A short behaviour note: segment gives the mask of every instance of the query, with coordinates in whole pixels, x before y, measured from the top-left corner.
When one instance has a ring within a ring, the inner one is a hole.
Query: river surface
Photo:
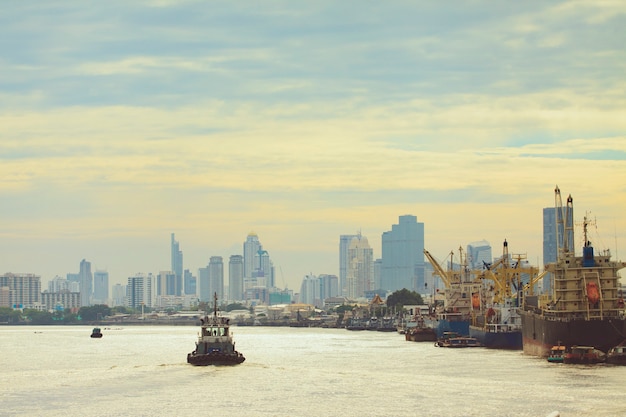
[[[437,348],[430,342],[407,342],[397,333],[278,327],[233,327],[236,348],[247,357],[243,364],[230,367],[194,367],[186,363],[186,355],[193,350],[199,326],[131,326],[103,330],[103,339],[90,339],[91,326],[0,326],[0,416],[279,416],[481,416],[522,416],[543,417],[557,410],[563,416],[626,416],[626,367],[603,365],[588,366],[555,364],[515,351],[490,350],[482,348],[455,349]]]

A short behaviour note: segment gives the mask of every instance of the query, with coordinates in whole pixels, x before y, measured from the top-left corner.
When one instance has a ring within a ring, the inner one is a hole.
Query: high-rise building
[[[213,299],[210,291],[209,276],[209,270],[208,266],[206,267],[202,267],[198,269],[197,290],[197,294],[200,302],[212,302]]]
[[[479,270],[483,269],[485,265],[489,265],[493,262],[492,249],[489,243],[485,240],[473,242],[467,245],[467,251],[466,249],[468,265],[469,269]]]
[[[573,234],[573,209],[570,210],[568,219],[562,219],[566,214],[554,207],[543,208],[543,265],[557,261],[559,247],[566,245],[569,251],[573,253],[575,249]],[[548,273],[543,277],[543,289],[544,293],[550,293],[552,289],[551,283],[553,279],[552,274]],[[566,237],[564,229],[568,229],[568,234]]]
[[[315,305],[317,308],[322,307],[323,303],[321,292],[321,286],[320,279],[314,275],[310,274],[305,276],[301,284],[300,293],[300,303]]]
[[[184,271],[184,291],[185,295],[197,295],[197,281],[196,277],[192,274],[190,270],[186,269]]]
[[[169,295],[176,296],[178,290],[177,286],[178,280],[176,274],[172,271],[160,271],[156,278],[156,296],[162,296]]]
[[[126,285],[116,284],[112,287],[112,307],[122,306],[126,305]]]
[[[109,304],[109,276],[108,271],[102,270],[96,270],[94,274],[94,279],[93,304]]]
[[[424,224],[417,222],[416,216],[410,215],[403,215],[399,217],[399,223],[392,225],[392,230],[382,233],[382,256],[380,288],[390,291],[405,289],[417,291],[421,293],[425,292],[424,279]]]
[[[231,255],[229,261],[229,300],[234,301],[243,300],[243,294],[244,290],[243,281],[243,267],[244,269],[243,256],[241,255]]]
[[[340,295],[347,295],[347,286],[346,281],[348,262],[348,250],[351,242],[353,238],[359,236],[355,234],[348,234],[344,235],[340,235],[339,252],[339,287]]]
[[[218,299],[223,300],[224,296],[224,273],[223,258],[220,256],[211,256],[208,267],[208,272],[209,294],[217,294]]]
[[[153,291],[153,277],[151,273],[147,274],[142,274],[140,273],[128,278],[126,289],[126,306],[137,309],[143,307],[141,306],[152,307],[154,294]]]
[[[257,268],[257,264],[255,263],[255,259],[258,253],[262,248],[261,244],[256,233],[252,232],[248,234],[245,242],[243,243],[244,281],[251,281],[254,277],[254,273]]]
[[[263,286],[267,288],[274,288],[274,268],[267,251],[261,248],[257,252],[255,259],[255,270],[252,275],[256,278],[256,285]]]
[[[179,242],[175,240],[175,235],[173,232],[171,235],[171,271],[173,271],[176,276],[179,283],[177,286],[178,292],[174,295],[181,295],[182,286],[183,268],[183,254],[179,247]]]
[[[93,293],[93,276],[91,270],[91,263],[84,259],[80,262],[79,277],[81,300],[81,306],[90,306]]]
[[[352,298],[364,297],[366,291],[370,290],[373,285],[373,251],[366,237],[359,234],[351,240],[348,250],[348,259],[346,275],[347,297]]]
[[[33,274],[22,274],[6,273],[0,276],[0,307],[19,308],[31,308],[36,309],[41,307],[41,277]]]

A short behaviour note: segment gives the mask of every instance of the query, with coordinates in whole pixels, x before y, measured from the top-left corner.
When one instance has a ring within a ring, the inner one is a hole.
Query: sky
[[[170,233],[175,233],[184,257],[184,267],[195,273],[213,257],[240,254],[247,235],[254,231],[276,267],[276,285],[297,290],[305,274],[338,274],[339,235],[360,232],[367,237],[377,259],[381,256],[381,234],[391,229],[401,215],[412,214],[425,225],[425,247],[439,260],[471,242],[487,239],[497,257],[506,238],[511,253],[525,254],[531,263],[542,266],[542,208],[555,206],[554,186],[574,199],[575,221],[581,222],[586,213],[594,220],[592,243],[624,259],[626,250],[626,3],[620,0],[495,2],[475,1],[202,1],[153,0],[92,2],[51,0],[44,2],[4,2],[0,26],[0,272],[41,274],[44,289],[48,279],[78,272],[81,259],[90,260],[93,269],[108,270],[111,284],[122,283],[133,274],[170,270]],[[582,246],[582,234],[577,226],[577,247]]]

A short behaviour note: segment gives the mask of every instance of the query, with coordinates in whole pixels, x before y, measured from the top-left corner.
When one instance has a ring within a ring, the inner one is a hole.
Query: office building
[[[423,293],[425,289],[424,272],[424,224],[417,221],[416,215],[401,215],[398,224],[392,225],[392,230],[382,233],[382,256],[380,284],[380,288],[391,291],[406,289]]]
[[[126,304],[126,285],[116,284],[112,288],[112,302],[111,307],[123,306],[127,305]]]
[[[244,275],[243,271],[244,267],[243,256],[241,255],[231,255],[229,259],[229,300],[234,301],[239,301],[244,299],[243,296],[244,288],[243,281]]]
[[[480,270],[484,269],[487,265],[491,265],[493,261],[492,249],[489,243],[485,240],[469,243],[466,250],[467,257],[468,267],[473,270]]]
[[[357,234],[346,234],[344,235],[340,235],[339,250],[339,286],[340,294],[345,296],[347,293],[347,287],[346,280],[347,274],[348,256],[348,250],[352,239],[358,236]]]
[[[172,271],[160,271],[156,278],[156,296],[164,296],[168,295],[172,296],[176,296],[178,291],[177,285],[178,281],[176,274]]]
[[[7,307],[17,309],[29,308],[36,309],[41,309],[41,277],[33,274],[22,274],[6,273],[0,276],[0,307]]]
[[[153,292],[153,277],[151,273],[147,274],[148,275],[140,273],[128,278],[126,289],[126,305],[131,308],[138,309],[142,308],[142,306],[151,307],[153,306],[154,293]]]
[[[81,299],[81,306],[90,306],[93,294],[93,275],[91,269],[91,263],[83,259],[80,263],[79,275],[79,279]]]
[[[208,267],[208,280],[209,288],[208,290],[211,298],[216,293],[219,300],[224,300],[224,271],[223,258],[220,256],[211,256]]]
[[[171,235],[171,270],[177,278],[178,283],[176,284],[177,292],[175,295],[181,295],[182,289],[183,265],[183,254],[179,247],[179,242],[175,240],[175,235],[173,232]]]
[[[94,274],[93,299],[93,304],[102,304],[109,305],[109,275],[107,271],[101,270],[96,270]]]
[[[185,269],[183,274],[184,276],[184,294],[187,295],[197,295],[197,278],[193,275],[189,269]]]
[[[254,273],[257,269],[255,261],[256,256],[258,255],[258,251],[262,249],[261,243],[260,243],[257,235],[253,232],[248,234],[245,242],[243,244],[244,282],[250,282],[253,286],[255,282],[253,284]]]
[[[348,254],[346,275],[347,297],[354,299],[365,296],[365,292],[373,288],[373,251],[369,244],[367,238],[359,233],[356,237],[352,238],[348,250]]]

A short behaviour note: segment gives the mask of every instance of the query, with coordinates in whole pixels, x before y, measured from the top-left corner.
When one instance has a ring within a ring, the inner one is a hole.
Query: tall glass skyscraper
[[[416,216],[410,215],[401,215],[398,224],[392,225],[392,230],[382,233],[382,243],[381,288],[390,291],[396,291],[404,288],[422,293],[427,292],[424,283],[424,224],[417,222]]]
[[[79,277],[80,291],[80,296],[81,306],[90,306],[92,297],[93,289],[93,276],[91,270],[91,263],[83,259],[80,263]]]
[[[93,300],[94,304],[109,304],[109,276],[108,271],[102,270],[96,270],[94,274],[94,281]]]
[[[491,264],[493,261],[492,253],[492,249],[490,245],[485,239],[481,241],[473,242],[468,244],[467,247],[468,267],[471,269],[483,269],[485,264]]]
[[[359,234],[351,240],[348,250],[348,254],[346,275],[347,297],[353,298],[364,297],[366,291],[373,289],[373,250],[370,246],[367,238]]]
[[[229,300],[234,301],[244,300],[243,271],[243,255],[231,255],[229,261]]]
[[[250,280],[254,277],[254,273],[256,269],[255,257],[257,256],[258,252],[262,247],[257,235],[253,232],[248,234],[248,235],[243,245],[244,279]]]
[[[346,280],[348,263],[348,250],[352,239],[358,236],[357,234],[347,234],[345,235],[340,235],[339,252],[339,289],[340,295],[347,296],[347,284]]]
[[[183,254],[179,247],[179,242],[175,240],[175,235],[173,232],[171,235],[171,271],[176,275],[177,281],[177,287],[179,290],[175,295],[181,295],[182,290],[180,290],[182,288],[183,268]]]

